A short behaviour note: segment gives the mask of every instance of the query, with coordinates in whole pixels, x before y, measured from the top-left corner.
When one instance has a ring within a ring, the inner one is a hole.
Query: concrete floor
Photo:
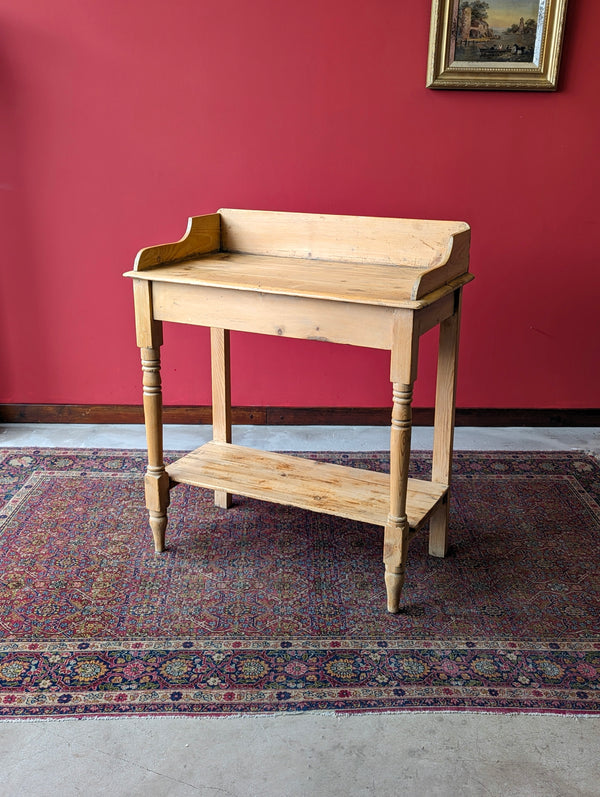
[[[489,715],[464,712],[334,716],[329,713],[226,718],[171,718],[0,722],[0,797],[85,795],[207,797],[220,794],[232,797],[329,797],[357,795],[445,797],[478,795],[510,797],[600,797],[600,718],[523,715]],[[374,450],[388,448],[387,430],[381,428],[303,427],[237,427],[234,442],[268,448],[294,450]],[[464,449],[541,450],[585,450],[600,455],[600,429],[474,429],[458,428],[455,447]],[[129,426],[0,425],[0,446],[113,447],[145,447],[143,429]],[[165,448],[191,449],[210,437],[210,427],[166,427]],[[431,446],[431,429],[417,428],[412,438],[415,449]]]
[[[385,450],[389,449],[389,429],[385,427],[359,426],[354,427],[334,426],[233,426],[233,443],[275,450],[323,450],[364,451]],[[55,424],[0,424],[0,447],[36,446],[41,447],[146,448],[144,427],[139,425]],[[457,427],[455,433],[455,450],[583,450],[600,454],[600,427],[554,428],[524,427],[502,428]],[[198,446],[211,439],[212,426],[164,425],[164,449],[185,450]],[[431,449],[434,432],[431,427],[414,427],[412,431],[412,449]]]

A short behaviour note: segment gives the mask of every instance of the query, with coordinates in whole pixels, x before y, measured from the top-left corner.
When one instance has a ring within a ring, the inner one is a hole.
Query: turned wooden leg
[[[229,330],[217,328],[211,328],[211,365],[212,389],[213,441],[231,443],[231,395],[230,372],[230,334]],[[223,490],[215,490],[214,495],[215,505],[222,508],[229,508],[232,504],[232,495]]]
[[[436,390],[432,474],[432,480],[450,486],[452,466],[457,368],[461,297],[461,289],[456,292],[455,313],[440,324],[438,364]],[[442,557],[446,555],[448,547],[449,494],[448,492],[430,518],[429,551],[431,555]]]
[[[409,536],[409,526],[406,513],[407,482],[410,453],[412,414],[411,406],[412,398],[412,384],[393,384],[393,404],[390,446],[390,511],[384,531],[384,545],[383,558],[385,566],[385,580],[387,595],[387,608],[390,613],[399,613],[399,603],[405,575]]]
[[[165,550],[165,532],[167,524],[167,508],[169,504],[169,478],[163,462],[162,397],[160,371],[160,348],[141,348],[143,379],[143,398],[148,454],[148,465],[145,477],[145,496],[156,552]]]

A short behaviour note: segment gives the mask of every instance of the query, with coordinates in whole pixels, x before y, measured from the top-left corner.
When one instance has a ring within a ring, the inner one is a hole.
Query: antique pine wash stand
[[[303,508],[384,526],[383,554],[388,611],[398,612],[410,536],[429,520],[431,555],[446,555],[454,417],[457,357],[462,286],[473,278],[468,272],[470,229],[466,223],[236,210],[228,209],[189,219],[187,233],[179,242],[142,249],[127,276],[133,278],[137,339],[142,358],[143,394],[148,451],[145,491],[156,551],[164,550],[170,488],[180,482],[214,490],[217,506],[229,507],[232,493]],[[390,379],[393,386],[389,475],[241,447],[231,443],[229,333],[234,330],[384,349],[391,351]],[[163,321],[210,326],[213,415],[213,440],[165,468],[163,461],[160,356]],[[411,404],[420,335],[438,325],[440,329],[431,481],[409,479]]]

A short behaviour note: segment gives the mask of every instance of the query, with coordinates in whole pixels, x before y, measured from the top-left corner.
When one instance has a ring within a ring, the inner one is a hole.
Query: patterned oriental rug
[[[215,509],[210,492],[179,486],[172,493],[167,553],[154,555],[143,502],[144,452],[93,450],[3,449],[0,460],[0,718],[129,715],[217,715],[315,710],[340,712],[442,710],[600,714],[600,580],[598,564],[600,541],[600,469],[598,461],[582,453],[457,453],[451,515],[452,548],[446,560],[428,557],[426,532],[412,539],[402,612],[394,617],[385,611],[381,528],[238,497],[232,510]],[[386,469],[387,454],[309,455],[372,469]],[[427,453],[414,455],[414,475],[426,475],[431,464]]]

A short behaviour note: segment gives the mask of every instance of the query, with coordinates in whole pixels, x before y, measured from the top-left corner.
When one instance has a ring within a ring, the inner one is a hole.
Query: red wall
[[[559,93],[434,91],[424,88],[430,13],[429,2],[317,0],[290,3],[279,0],[126,0],[0,0],[1,235],[3,260],[0,276],[0,403],[140,403],[140,374],[134,336],[130,281],[121,278],[142,246],[178,239],[189,217],[225,206],[318,212],[468,220],[473,229],[472,268],[477,280],[466,288],[458,400],[462,407],[596,407],[600,406],[598,216],[600,107],[597,56],[600,3],[581,0],[569,9]],[[387,353],[237,334],[233,338],[233,396],[235,404],[381,406],[390,403]],[[207,333],[203,329],[167,328],[163,354],[166,402],[176,404],[209,403]],[[432,404],[432,339],[424,340],[415,404]]]

